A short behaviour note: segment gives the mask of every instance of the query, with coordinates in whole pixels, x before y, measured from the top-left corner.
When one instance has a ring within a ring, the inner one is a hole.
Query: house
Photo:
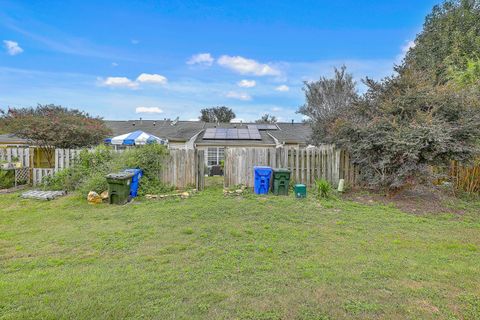
[[[224,158],[224,151],[226,147],[306,147],[312,132],[311,128],[308,124],[291,122],[287,123],[264,124],[250,123],[208,123],[199,121],[157,120],[129,120],[127,121],[105,121],[107,126],[111,129],[113,137],[119,135],[138,130],[144,131],[169,141],[169,149],[197,149],[206,151],[206,162],[207,166],[218,165]]]

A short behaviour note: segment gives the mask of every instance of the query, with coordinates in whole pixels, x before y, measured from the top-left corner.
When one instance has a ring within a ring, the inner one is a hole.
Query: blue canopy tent
[[[164,145],[168,145],[168,140],[160,138],[148,133],[147,133],[140,130],[111,138],[109,138],[104,140],[105,143],[115,145],[129,146],[142,145],[154,143],[158,143]]]

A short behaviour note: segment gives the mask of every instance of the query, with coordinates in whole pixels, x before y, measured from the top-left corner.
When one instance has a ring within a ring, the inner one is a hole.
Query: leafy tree
[[[35,108],[10,108],[6,111],[1,110],[0,117],[1,121],[3,121],[8,132],[20,137],[28,140],[46,153],[50,166],[52,166],[51,160],[53,157],[54,148],[76,148],[93,146],[99,144],[110,133],[101,118],[95,118],[84,112],[74,109],[69,109],[51,104],[49,105],[39,105]]]
[[[371,187],[380,187],[393,191],[428,181],[431,176],[430,165],[446,165],[451,160],[467,161],[472,160],[477,152],[476,142],[480,137],[479,98],[470,96],[470,91],[459,91],[448,85],[431,87],[428,82],[429,78],[413,72],[405,72],[402,77],[392,77],[379,82],[369,80],[365,82],[369,88],[366,94],[349,111],[345,118],[336,121],[332,140],[349,151],[354,162],[360,166],[363,180]]]
[[[480,87],[480,59],[475,60],[468,60],[466,68],[463,70],[452,70],[451,72],[453,81],[458,85],[463,88],[468,87],[479,89]]]
[[[414,47],[410,49],[406,56],[404,65],[422,72],[428,74],[435,84],[442,83],[446,83],[449,79],[449,69],[463,70],[467,65],[468,61],[472,59],[478,59],[480,52],[480,0],[449,0],[440,5],[435,6],[430,14],[426,17],[422,32],[417,36]]]
[[[265,123],[269,124],[270,123],[272,124],[277,122],[277,118],[275,116],[265,113],[267,114],[262,115],[261,118],[255,121],[257,123]]]
[[[218,107],[206,108],[200,110],[201,114],[199,118],[201,121],[208,122],[229,122],[236,117],[236,116],[232,109],[225,106],[220,106],[222,107]]]
[[[304,86],[303,90],[305,93],[306,102],[297,112],[308,117],[307,121],[312,124],[313,132],[311,139],[313,143],[317,143],[325,142],[328,138],[328,131],[331,125],[358,99],[356,84],[353,79],[352,75],[346,72],[346,67],[342,66],[340,69],[334,68],[334,78],[321,77],[320,80],[312,82],[304,82]]]

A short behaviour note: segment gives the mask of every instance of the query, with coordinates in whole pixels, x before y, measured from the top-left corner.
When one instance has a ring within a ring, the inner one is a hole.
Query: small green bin
[[[273,193],[276,195],[288,195],[288,191],[289,187],[291,171],[287,169],[280,168],[276,168],[274,169],[273,170],[273,183],[272,185],[273,189]]]
[[[306,190],[306,186],[303,184],[296,184],[294,187],[295,194],[296,198],[306,198],[306,194],[307,194]]]
[[[119,173],[111,173],[106,176],[107,182],[109,186],[108,190],[109,194],[109,204],[117,204],[121,205],[127,203],[129,199],[130,191],[130,186],[132,178],[135,175],[132,173],[123,172]]]

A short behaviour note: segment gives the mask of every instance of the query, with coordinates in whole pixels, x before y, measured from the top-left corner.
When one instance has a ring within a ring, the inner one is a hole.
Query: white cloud
[[[247,101],[251,100],[251,96],[245,93],[239,92],[231,91],[226,94],[227,99],[228,98],[241,100],[246,101]]]
[[[245,122],[245,119],[241,118],[235,118],[231,120],[231,123],[241,123]]]
[[[154,113],[152,114],[159,113],[163,113],[163,110],[157,107],[137,107],[135,110],[136,113]]]
[[[139,84],[131,80],[126,77],[108,77],[105,79],[99,79],[102,86],[122,88],[137,88]]]
[[[286,85],[281,85],[275,88],[276,91],[285,92],[289,91],[291,89]]]
[[[24,51],[19,45],[17,42],[9,40],[3,40],[3,42],[8,54],[12,56],[17,55],[23,52]]]
[[[240,81],[236,84],[240,87],[248,88],[255,87],[256,85],[256,81],[254,80],[247,80],[245,79]]]
[[[114,67],[118,66],[118,63],[114,62],[111,63],[112,67]]]
[[[401,49],[401,53],[396,57],[396,64],[398,64],[402,63],[403,60],[410,49],[415,47],[415,42],[410,40],[411,41],[408,41],[403,45]]]
[[[199,119],[197,118],[192,118],[188,119],[188,121],[199,121]]]
[[[277,112],[281,111],[281,108],[277,107],[274,107],[270,110],[273,112]]]
[[[240,56],[232,56],[222,55],[216,62],[221,66],[227,68],[240,74],[249,74],[259,76],[278,76],[282,73],[277,69],[267,64],[263,64],[256,61],[252,59],[248,59]]]
[[[140,83],[144,83],[161,84],[166,84],[167,82],[167,78],[161,75],[157,74],[152,74],[142,73],[137,77],[136,81]]]
[[[135,45],[140,43],[140,41],[136,39],[132,39],[131,42],[131,43]]]
[[[187,59],[187,64],[192,65],[198,64],[201,65],[210,66],[213,64],[214,60],[210,53],[201,53],[194,55],[188,60]]]

